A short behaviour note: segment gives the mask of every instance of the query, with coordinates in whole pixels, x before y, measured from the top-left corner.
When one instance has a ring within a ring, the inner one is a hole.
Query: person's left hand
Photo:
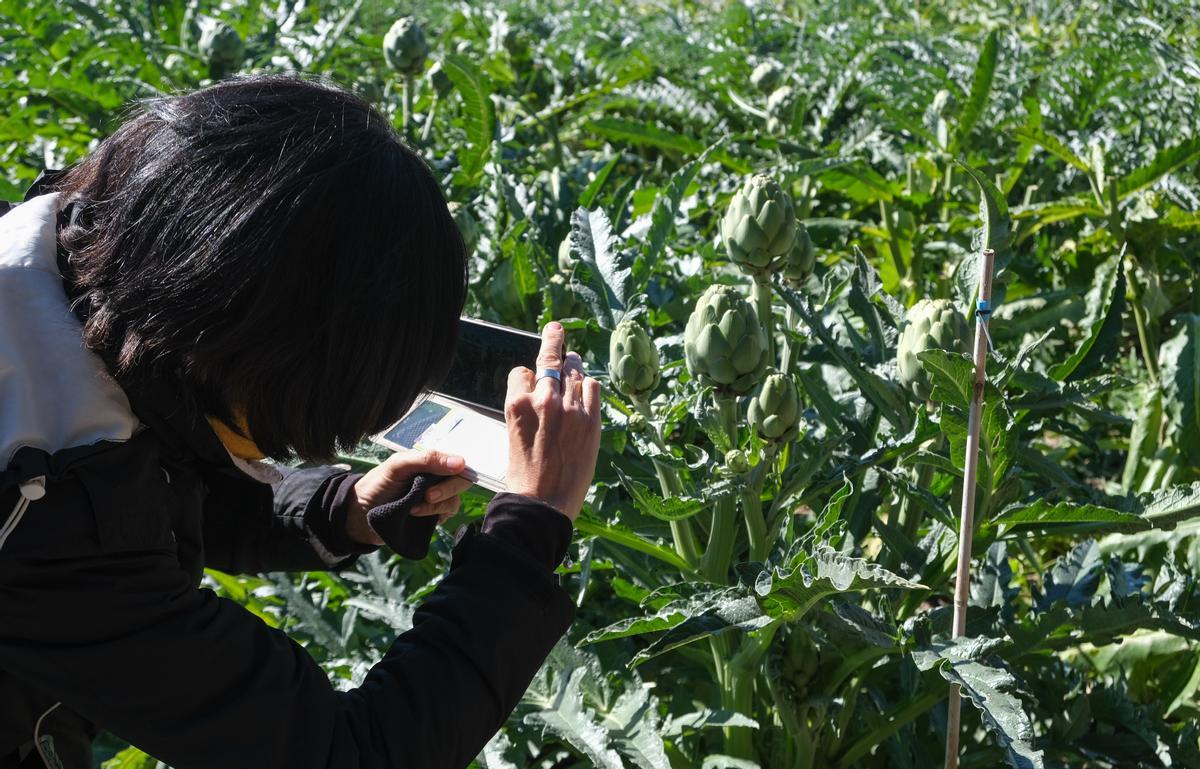
[[[466,467],[463,457],[447,455],[436,451],[402,451],[394,454],[357,481],[354,488],[355,499],[348,510],[346,522],[346,533],[355,542],[376,546],[384,544],[367,523],[366,513],[373,508],[402,497],[409,488],[413,477],[422,473],[452,476],[432,487],[426,493],[425,500],[412,508],[411,514],[417,516],[437,516],[442,524],[459,510],[461,493],[472,486],[472,482],[458,476]]]

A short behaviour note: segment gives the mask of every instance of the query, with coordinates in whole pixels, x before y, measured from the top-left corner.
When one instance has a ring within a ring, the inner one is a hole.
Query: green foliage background
[[[608,391],[607,420],[606,432],[599,473],[564,582],[580,603],[579,620],[478,764],[487,768],[930,767],[942,761],[947,680],[965,687],[963,766],[1066,767],[1199,766],[1200,612],[1195,579],[1200,567],[1200,302],[1195,291],[1200,210],[1200,19],[1188,2],[799,2],[483,3],[275,2],[0,0],[0,198],[18,199],[39,169],[75,162],[117,125],[131,102],[202,85],[209,74],[194,32],[201,16],[223,18],[246,41],[242,71],[318,72],[369,97],[426,156],[474,240],[471,312],[525,328],[560,317],[592,370],[604,371],[610,330],[627,316],[648,328],[661,354],[664,381],[644,405]],[[806,282],[766,290],[782,349],[775,364],[795,379],[805,408],[798,437],[769,451],[744,425],[745,408],[700,387],[683,366],[683,328],[696,297],[714,281],[754,290],[727,261],[718,226],[730,197],[750,172],[768,172],[786,189],[816,246],[817,266]],[[302,642],[343,688],[358,682],[449,563],[445,534],[423,563],[370,555],[350,574],[207,576],[211,586]],[[918,356],[934,391],[928,403],[917,401],[897,381],[894,347],[908,308],[921,298],[946,298],[969,310],[984,245],[996,250],[998,267],[968,640],[948,639],[969,361],[939,349]],[[416,15],[452,87],[440,96],[429,72],[406,83],[383,64],[382,36],[400,14]],[[156,762],[107,735],[96,750],[109,767],[156,766]],[[758,92],[749,80],[754,66],[769,59],[782,64],[784,91]],[[723,458],[735,447],[750,459],[750,473],[731,472]],[[765,551],[747,536],[756,515],[767,526]],[[481,516],[486,498],[470,495],[460,519]],[[695,560],[687,536],[724,556]],[[379,457],[365,446],[345,461],[366,466]]]

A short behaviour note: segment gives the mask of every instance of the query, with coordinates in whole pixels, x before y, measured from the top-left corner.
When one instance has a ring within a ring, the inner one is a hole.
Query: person
[[[564,348],[563,326],[547,324],[535,371],[518,367],[509,378],[505,413],[510,446],[508,488],[454,546],[450,570],[359,687],[339,693],[303,648],[238,605],[199,586],[204,566],[231,573],[346,568],[379,544],[365,511],[405,495],[417,473],[443,476],[412,513],[444,517],[458,507],[464,460],[430,453],[398,453],[363,476],[332,467],[287,470],[262,459],[326,458],[387,426],[446,373],[467,288],[465,248],[433,174],[368,103],[327,83],[284,76],[255,76],[149,102],[52,187],[0,216],[0,742],[0,767],[91,767],[90,739],[103,728],[175,768],[465,767],[500,727],[573,617],[573,605],[555,576],[593,475],[599,443],[600,386]]]

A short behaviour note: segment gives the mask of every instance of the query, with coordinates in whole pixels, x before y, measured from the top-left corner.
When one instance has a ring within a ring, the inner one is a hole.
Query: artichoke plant
[[[570,251],[570,237],[568,236],[561,241],[557,253],[557,261],[558,269],[564,273],[570,273],[574,268],[577,260],[572,255]]]
[[[731,473],[739,475],[749,472],[750,468],[749,460],[744,451],[737,449],[731,449],[725,453],[725,466]]]
[[[759,392],[750,399],[747,415],[748,421],[762,439],[771,443],[783,443],[791,440],[797,435],[801,411],[798,393],[794,383],[788,375],[776,373],[767,376]]]
[[[658,384],[661,378],[659,354],[648,334],[639,323],[627,317],[619,323],[610,338],[609,372],[612,384],[619,392],[633,399],[644,399]]]
[[[685,357],[688,371],[703,384],[713,386],[725,394],[742,395],[750,391],[761,379],[769,361],[767,338],[752,305],[731,286],[712,285],[701,295],[688,321],[684,336]]]
[[[400,75],[410,77],[421,72],[423,68],[430,49],[421,26],[411,17],[402,17],[394,23],[384,37],[383,47],[385,58],[389,66]]]
[[[769,94],[779,86],[784,73],[783,67],[779,62],[772,59],[768,59],[760,63],[755,67],[750,76],[750,83],[762,93]]]
[[[457,202],[449,202],[448,208],[459,230],[468,254],[473,253],[478,243],[479,237],[479,225],[467,207]]]
[[[899,336],[896,357],[898,378],[902,385],[924,401],[932,394],[932,385],[917,356],[921,352],[932,349],[940,349],[952,352],[968,352],[970,328],[966,319],[949,299],[921,299],[908,310],[906,323]]]
[[[815,253],[812,241],[806,227],[798,222],[796,230],[796,236],[792,247],[784,258],[781,270],[781,274],[789,283],[798,284],[804,281],[812,272],[815,265]]]
[[[780,266],[782,258],[792,249],[796,236],[797,224],[791,200],[774,179],[764,174],[755,174],[731,200],[722,221],[721,234],[730,260],[756,279],[772,272]]]
[[[244,46],[239,34],[228,24],[222,20],[210,17],[202,17],[198,23],[200,34],[198,45],[199,54],[207,65],[210,77],[220,79],[233,74],[241,64],[244,58]]]

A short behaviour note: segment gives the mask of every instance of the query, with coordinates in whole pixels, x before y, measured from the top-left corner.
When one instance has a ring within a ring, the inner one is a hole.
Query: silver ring
[[[544,378],[551,378],[561,383],[561,371],[554,368],[544,368],[537,371],[536,380],[540,380]]]

